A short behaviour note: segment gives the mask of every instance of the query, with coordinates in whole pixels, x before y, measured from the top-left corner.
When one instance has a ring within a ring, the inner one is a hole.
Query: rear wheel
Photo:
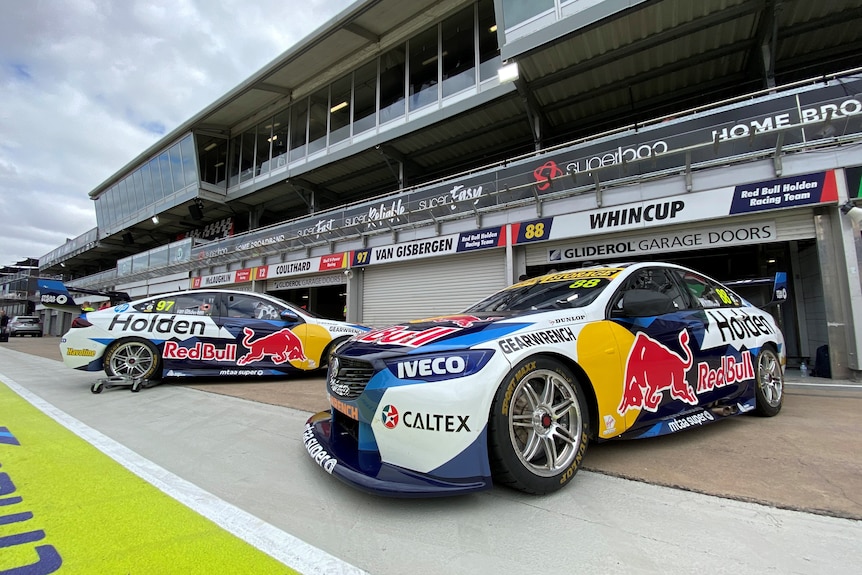
[[[529,493],[543,494],[559,489],[571,479],[579,468],[588,444],[589,417],[581,387],[571,370],[557,360],[544,357],[536,357],[521,361],[506,377],[498,389],[492,405],[489,424],[489,443],[493,478],[498,482]]]
[[[149,341],[138,339],[128,339],[112,344],[106,353],[104,360],[104,368],[107,376],[122,376],[133,378],[151,379],[158,376],[161,362],[157,348]]]
[[[778,414],[781,409],[783,400],[783,374],[778,356],[770,347],[763,347],[757,357],[755,389],[756,403],[755,411],[757,415],[770,417]]]

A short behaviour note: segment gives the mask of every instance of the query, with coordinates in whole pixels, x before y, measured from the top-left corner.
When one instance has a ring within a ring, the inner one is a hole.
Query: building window
[[[331,86],[331,99],[329,111],[329,141],[330,145],[349,138],[350,134],[351,106],[352,78],[352,73],[334,82]]]
[[[162,152],[159,157],[159,166],[161,174],[161,185],[165,197],[167,197],[173,193],[173,190],[171,178],[171,164],[168,152]]]
[[[158,158],[154,158],[149,161],[149,167],[152,179],[152,183],[155,197],[157,201],[163,199],[165,195],[162,185]]]
[[[441,30],[443,54],[442,72],[443,84],[442,89],[444,98],[476,85],[475,61],[474,7],[470,6],[442,22]]]
[[[353,131],[354,135],[374,128],[376,124],[377,64],[376,60],[359,68],[354,75],[354,104]]]
[[[282,166],[286,165],[287,161],[289,134],[290,111],[287,109],[275,115],[272,121],[272,135],[271,150],[272,160],[271,169],[275,169]]]
[[[310,96],[309,110],[308,139],[308,156],[325,148],[326,144],[327,124],[327,120],[329,113],[329,89],[326,87],[319,90]]]
[[[406,69],[405,64],[406,60],[405,47],[402,45],[389,51],[380,58],[380,124],[401,117],[405,114],[405,80]]]
[[[436,102],[438,98],[437,86],[438,82],[439,57],[438,50],[438,27],[435,26],[410,39],[409,44],[409,109],[413,111]]]
[[[303,100],[294,104],[291,108],[290,133],[290,148],[289,157],[291,162],[306,155],[306,141],[307,119],[308,113],[307,100]]]
[[[227,140],[221,138],[217,138],[201,135],[196,136],[198,144],[198,156],[200,164],[200,180],[215,185],[224,186],[226,176]]]
[[[255,175],[265,174],[269,172],[270,168],[270,149],[272,138],[272,120],[268,119],[257,126],[256,146]]]
[[[180,146],[176,144],[169,149],[169,156],[171,164],[172,180],[172,189],[175,193],[185,187],[182,165],[182,159],[180,150]]]
[[[240,172],[240,182],[246,181],[254,177],[255,140],[255,128],[253,127],[243,133],[241,139],[239,162]]]
[[[478,23],[480,74],[480,82],[497,77],[498,71],[501,66],[501,59],[498,42],[497,28],[493,4],[493,0],[481,0],[478,4]]]
[[[196,175],[196,166],[194,145],[192,135],[188,135],[179,143],[182,156],[182,170],[185,182],[185,186],[191,185],[199,181]]]

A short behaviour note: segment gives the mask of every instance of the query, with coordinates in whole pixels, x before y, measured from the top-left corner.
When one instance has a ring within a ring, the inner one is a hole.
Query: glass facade
[[[479,91],[480,82],[495,79],[500,61],[494,22],[494,0],[480,0],[419,33],[308,96],[296,100],[287,108],[230,138],[200,133],[187,135],[102,193],[95,201],[99,229],[105,234],[113,234],[160,211],[155,205],[173,205],[194,196],[200,182],[227,189],[269,174],[273,171],[327,150],[330,146],[349,144],[354,137],[387,129],[387,123],[408,119],[411,112],[444,106],[447,97]]]
[[[153,206],[190,187],[197,188],[198,184],[196,152],[193,135],[189,134],[156,157],[146,162],[98,196],[95,201],[98,228],[105,234],[112,234],[148,217],[150,213],[159,213]],[[201,171],[209,174],[202,165]],[[200,158],[208,158],[204,152]],[[211,162],[207,169],[214,168]]]
[[[228,158],[229,188],[288,164],[322,153],[330,147],[349,143],[351,138],[386,129],[389,123],[407,119],[412,112],[445,106],[447,97],[478,91],[482,82],[496,79],[501,62],[498,47],[493,0],[480,0],[435,24],[306,97],[297,99],[291,106],[231,139]],[[213,165],[202,160],[202,166]]]

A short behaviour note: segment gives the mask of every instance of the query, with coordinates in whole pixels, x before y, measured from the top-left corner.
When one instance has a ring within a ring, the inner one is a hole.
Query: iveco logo
[[[466,368],[466,363],[463,357],[457,356],[451,356],[400,362],[397,365],[397,375],[399,379],[410,378],[420,376],[427,377],[435,375],[445,375],[463,373]]]

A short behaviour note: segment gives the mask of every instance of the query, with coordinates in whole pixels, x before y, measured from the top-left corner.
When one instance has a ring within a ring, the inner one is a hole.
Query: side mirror
[[[296,313],[289,309],[286,309],[280,312],[280,318],[284,321],[292,322],[296,322],[300,321],[300,317]]]

